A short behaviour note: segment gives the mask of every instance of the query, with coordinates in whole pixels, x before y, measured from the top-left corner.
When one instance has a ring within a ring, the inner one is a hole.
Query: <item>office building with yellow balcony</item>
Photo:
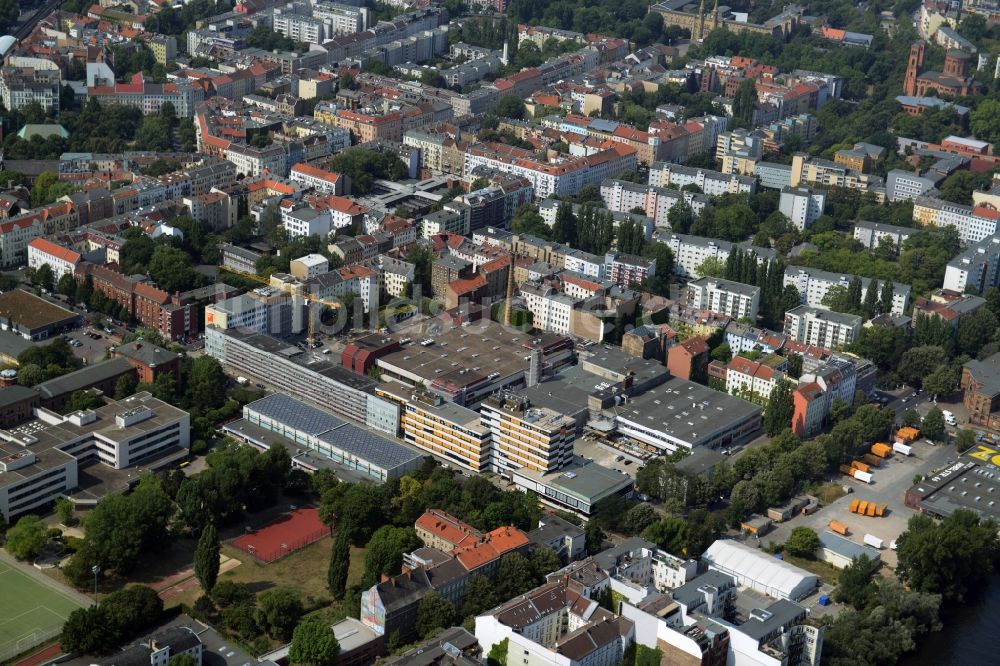
[[[576,427],[575,419],[545,407],[533,407],[528,399],[504,389],[493,394],[482,403],[481,410],[482,424],[489,429],[492,437],[491,469],[510,479],[512,471],[524,468],[543,474],[559,470],[571,461]]]
[[[489,428],[483,425],[477,412],[448,401],[426,391],[411,389],[396,382],[385,382],[375,391],[382,397],[401,404],[401,424],[402,436],[406,443],[429,453],[440,460],[474,472],[485,472],[489,470],[491,434]]]

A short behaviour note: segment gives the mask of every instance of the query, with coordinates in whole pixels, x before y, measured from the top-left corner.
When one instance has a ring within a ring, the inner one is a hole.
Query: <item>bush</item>
[[[18,560],[32,559],[40,553],[48,538],[48,529],[39,517],[31,515],[22,517],[7,533],[6,549]]]

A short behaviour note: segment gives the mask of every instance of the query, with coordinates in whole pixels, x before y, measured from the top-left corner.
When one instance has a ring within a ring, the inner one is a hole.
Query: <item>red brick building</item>
[[[709,348],[706,339],[695,337],[670,347],[667,351],[667,367],[671,375],[685,379],[704,376],[707,368],[709,357]]]
[[[110,268],[87,263],[82,263],[76,275],[78,280],[86,280],[88,275],[92,281],[93,288],[126,308],[130,316],[144,326],[160,333],[165,339],[173,340],[198,332],[198,318],[192,310],[193,306],[189,303],[183,303],[179,296],[171,295],[150,283],[126,276]]]
[[[181,373],[181,356],[156,345],[140,340],[117,346],[112,353],[112,358],[123,358],[127,361],[136,369],[139,383],[152,383],[160,376],[167,373],[174,375],[176,383],[180,381]]]

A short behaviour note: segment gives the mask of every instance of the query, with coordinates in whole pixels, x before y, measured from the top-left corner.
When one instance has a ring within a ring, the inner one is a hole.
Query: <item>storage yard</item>
[[[800,514],[780,523],[776,522],[773,530],[761,538],[762,542],[784,542],[796,526],[807,526],[819,533],[840,531],[831,527],[831,522],[846,528],[847,534],[843,536],[855,544],[864,545],[866,535],[882,540],[881,559],[889,566],[895,567],[896,556],[889,546],[905,530],[907,522],[918,511],[904,506],[904,498],[916,474],[930,476],[933,471],[948,467],[949,462],[954,463],[957,456],[954,449],[945,445],[930,446],[924,439],[911,443],[911,456],[892,452],[883,462],[881,467],[871,469],[871,482],[867,483],[857,478],[841,477],[842,483],[852,491],[843,497],[811,514]],[[865,510],[858,513],[863,501]],[[869,516],[869,506],[873,515]]]

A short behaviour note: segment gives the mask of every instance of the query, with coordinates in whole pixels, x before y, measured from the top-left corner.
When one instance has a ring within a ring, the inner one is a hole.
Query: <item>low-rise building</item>
[[[147,392],[141,392],[93,410],[79,411],[63,416],[42,407],[34,409],[36,420],[0,433],[0,507],[0,512],[6,521],[49,503],[61,496],[71,496],[78,485],[80,468],[94,461],[115,469],[123,469],[139,465],[154,467],[166,457],[175,462],[179,457],[187,455],[190,441],[190,418],[187,413],[153,397]]]
[[[559,666],[612,666],[620,661],[626,648],[634,640],[634,626],[632,621],[616,616],[575,590],[570,581],[564,580],[545,584],[518,597],[483,615],[476,617],[476,636],[485,653],[502,641],[508,641],[508,651],[521,655],[523,661],[531,665],[552,664]]]
[[[867,249],[873,252],[885,243],[891,244],[897,254],[901,250],[905,241],[919,233],[920,229],[860,220],[855,225],[853,233],[854,239],[859,242]]]
[[[328,458],[338,465],[381,482],[420,468],[423,457],[412,449],[369,430],[357,427],[283,393],[276,393],[248,404],[243,409],[243,418],[251,424],[271,431],[305,445],[313,451]]]

